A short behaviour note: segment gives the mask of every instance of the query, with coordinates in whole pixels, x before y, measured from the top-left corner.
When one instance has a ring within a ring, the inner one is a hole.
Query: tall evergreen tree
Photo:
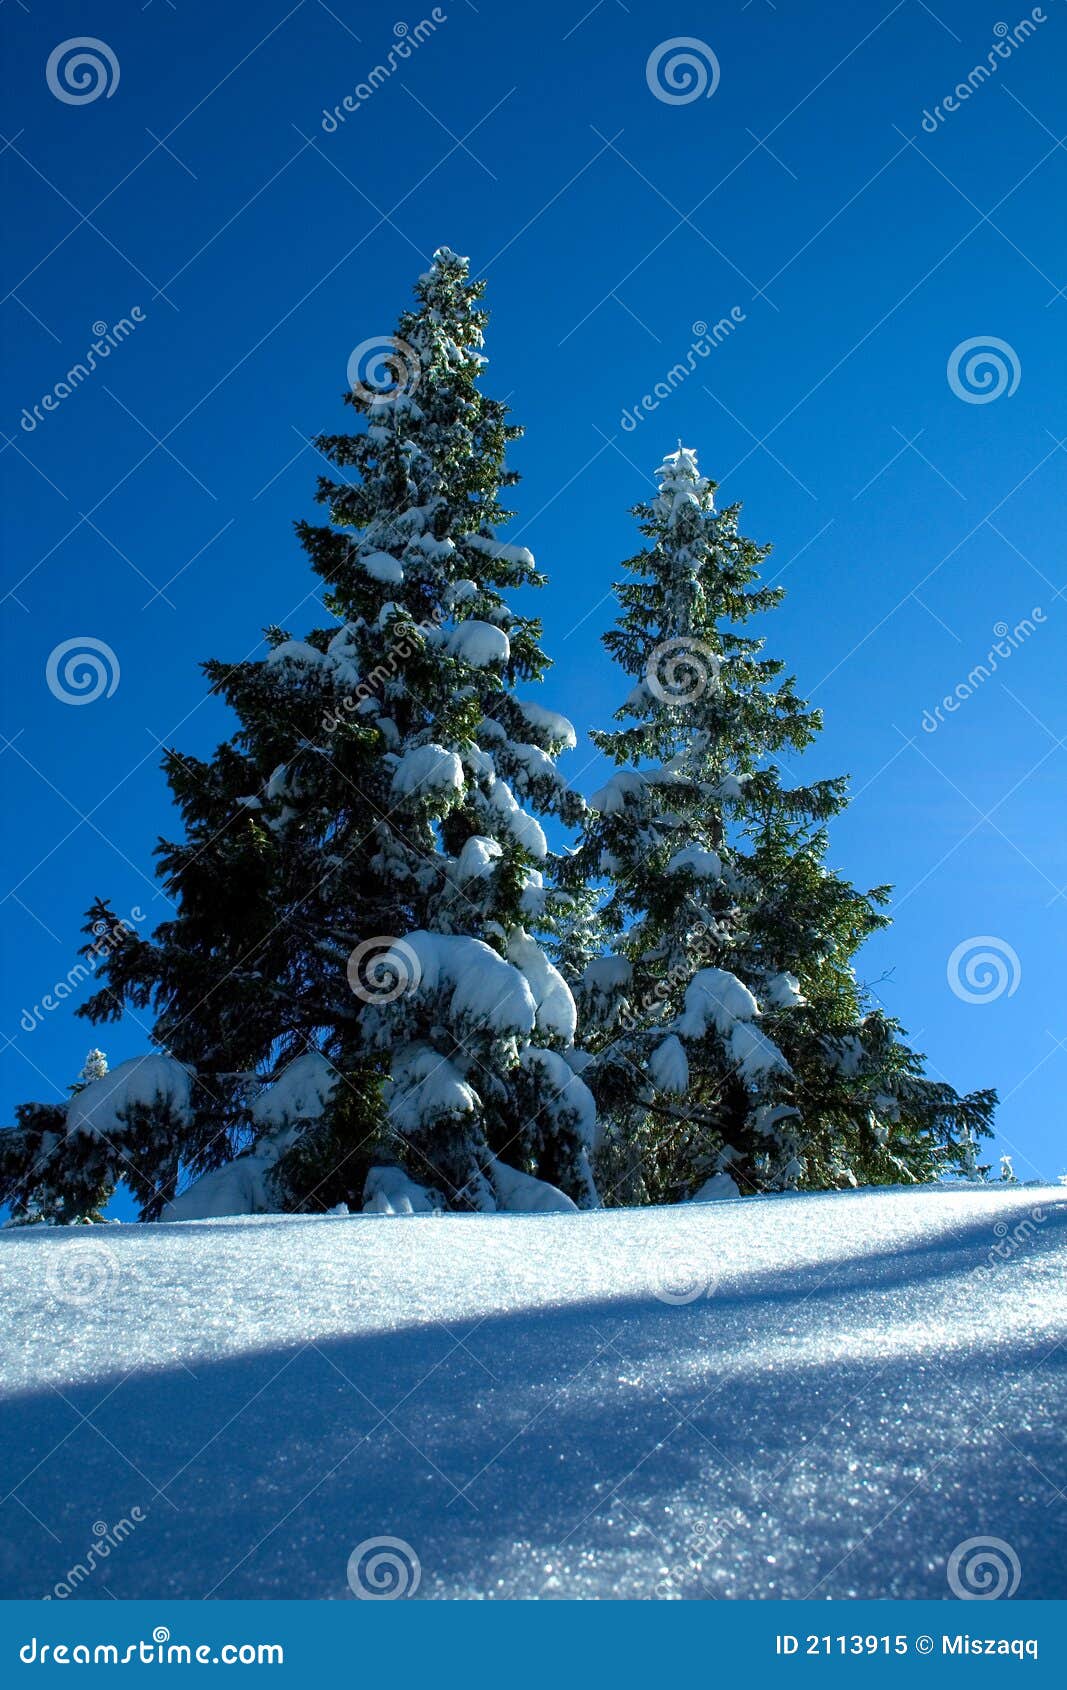
[[[536,810],[574,824],[584,808],[556,768],[556,754],[575,739],[569,722],[515,690],[538,684],[547,666],[537,621],[512,609],[505,594],[543,582],[527,549],[497,540],[496,527],[510,516],[499,495],[518,478],[503,465],[506,446],[522,432],[482,389],[484,309],[465,260],[442,248],[419,283],[387,357],[390,380],[346,394],[367,427],[316,442],[335,470],[317,488],[329,521],[297,526],[335,623],[298,638],[272,627],[265,661],[205,664],[208,678],[237,714],[239,729],[206,763],[168,751],[164,768],[185,827],[181,841],[160,844],[163,879],[177,911],[150,939],[126,932],[103,964],[104,986],[82,1010],[95,1023],[119,1018],[126,1005],[155,1012],[154,1040],[166,1054],[118,1065],[64,1111],[33,1105],[0,1141],[0,1195],[36,1211],[79,1193],[91,1159],[93,1199],[125,1177],[147,1216],[367,1201],[373,1206],[561,1206],[595,1201],[587,1155],[594,1129],[592,1099],[568,1062],[575,1022],[573,998],[542,947],[568,902],[544,883],[552,862]],[[115,922],[106,903],[95,904],[89,926]],[[193,1193],[175,1200],[181,1180],[204,1175]]]
[[[584,1039],[596,1056],[586,1073],[608,1125],[601,1185],[624,1201],[667,1199],[738,1185],[743,1191],[931,1179],[943,1171],[973,1169],[975,1139],[987,1131],[995,1099],[990,1091],[959,1097],[951,1086],[924,1078],[922,1061],[857,980],[852,959],[866,938],[887,924],[887,886],[862,893],[826,865],[827,823],[848,802],[843,778],[790,786],[776,760],[810,745],[822,722],[745,624],[780,603],[783,591],[758,579],[767,552],[738,532],[739,505],[715,511],[714,484],[700,475],[694,452],[680,447],[658,469],[659,493],[634,511],[648,545],[627,563],[629,578],[617,588],[622,613],[604,643],[634,684],[616,718],[623,726],[592,736],[619,769],[593,798],[580,849],[567,867],[574,880],[606,882],[600,921],[613,950],[586,967],[580,989]]]

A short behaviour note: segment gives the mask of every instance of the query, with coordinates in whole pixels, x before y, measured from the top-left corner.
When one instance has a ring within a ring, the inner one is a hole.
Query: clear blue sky
[[[745,512],[746,531],[776,544],[771,569],[790,594],[764,631],[827,716],[809,773],[850,772],[856,800],[834,828],[832,861],[860,884],[894,881],[896,925],[864,952],[864,973],[954,1084],[999,1087],[1001,1140],[1023,1178],[1063,1170],[1065,1081],[1064,552],[1067,151],[1057,146],[1067,59],[1063,1],[962,100],[944,101],[1027,11],[995,11],[964,0],[676,4],[446,0],[444,20],[333,134],[321,121],[430,10],[305,0],[300,4],[18,5],[5,5],[7,181],[3,490],[11,596],[5,602],[4,902],[3,1103],[61,1096],[95,1039],[115,1061],[145,1047],[137,1024],[95,1032],[63,1006],[26,1033],[19,1020],[70,969],[90,894],[161,919],[151,848],[172,823],[156,742],[205,755],[230,729],[224,709],[206,698],[198,660],[249,655],[270,621],[299,634],[323,619],[290,521],[313,513],[314,433],[348,426],[340,398],[351,348],[391,330],[434,246],[449,243],[489,277],[491,388],[529,431],[512,456],[523,477],[510,537],[530,545],[552,583],[539,597],[553,669],[545,700],[573,715],[583,740],[568,766],[585,791],[599,776],[584,731],[606,721],[623,691],[599,645],[620,560],[637,548],[628,509],[680,437]],[[112,647],[122,672],[113,695],[73,708],[49,692],[45,664],[57,644],[86,634]],[[55,97],[45,77],[52,48],[88,33],[108,44],[120,71],[111,95],[76,104]],[[702,40],[720,67],[714,95],[671,104],[649,88],[648,56],[676,36]],[[145,321],[31,433],[19,421],[88,349],[97,323],[114,324],[138,306]],[[978,935],[995,939],[1014,987],[979,1005],[954,994],[945,971],[955,949]],[[619,419],[689,354],[696,322],[713,323],[736,307],[744,320],[634,429]],[[985,403],[953,391],[947,363],[963,342],[999,340],[1008,389]],[[1044,618],[932,733],[922,720],[985,659],[997,634],[1038,610]]]

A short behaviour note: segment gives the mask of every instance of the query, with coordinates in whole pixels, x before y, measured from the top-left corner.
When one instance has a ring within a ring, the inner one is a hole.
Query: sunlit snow
[[[983,1532],[1006,1541],[1020,1560],[1020,1597],[1062,1595],[1063,1373],[1067,1193],[1018,1186],[784,1196],[588,1214],[291,1217],[130,1227],[10,1230],[0,1236],[0,1273],[6,1336],[2,1413],[4,1589],[39,1598],[83,1555],[95,1522],[146,1517],[79,1589],[80,1597],[350,1597],[345,1568],[354,1545],[378,1535],[403,1539],[422,1562],[420,1597],[947,1597],[946,1562],[956,1545]],[[380,1207],[404,1207],[399,1182]]]

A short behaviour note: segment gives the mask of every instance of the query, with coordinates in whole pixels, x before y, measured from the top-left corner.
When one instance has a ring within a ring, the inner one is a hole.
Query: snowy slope
[[[1019,1597],[1066,1596],[1063,1419],[1067,1192],[1016,1188],[831,1194],[580,1215],[272,1218],[100,1229],[10,1231],[0,1236],[0,1295],[5,1333],[0,1452],[3,1467],[0,1595],[44,1596],[98,1543],[116,1544],[75,1583],[78,1597],[351,1597],[345,1569],[355,1545],[378,1536],[402,1539],[421,1561],[420,1597],[947,1596],[946,1561],[957,1544],[977,1536],[1001,1538],[1020,1560]]]

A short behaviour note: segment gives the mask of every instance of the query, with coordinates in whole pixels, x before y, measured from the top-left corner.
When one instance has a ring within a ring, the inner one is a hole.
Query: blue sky
[[[6,840],[3,865],[2,1103],[60,1097],[96,1039],[116,1061],[147,1043],[136,1023],[95,1032],[62,1005],[27,1032],[19,1021],[70,968],[91,894],[155,923],[167,910],[152,881],[152,845],[173,823],[157,758],[161,740],[203,756],[230,730],[225,710],[206,696],[198,660],[252,654],[267,622],[301,633],[323,619],[290,522],[313,512],[314,433],[348,426],[340,398],[352,347],[390,332],[434,246],[449,243],[490,280],[489,387],[529,430],[511,458],[523,475],[509,537],[530,545],[552,582],[538,603],[554,661],[545,699],[573,716],[582,738],[569,772],[587,792],[600,773],[584,731],[605,722],[624,690],[597,642],[612,613],[609,586],[638,542],[628,511],[681,437],[744,512],[746,532],[776,545],[769,569],[790,593],[764,632],[827,717],[806,773],[850,772],[856,800],[834,827],[831,861],[862,885],[894,881],[896,924],[864,952],[863,973],[954,1084],[1000,1088],[1000,1141],[1023,1178],[1063,1171],[1065,899],[1063,622],[1067,156],[1056,135],[1067,48],[1063,0],[1049,0],[1016,46],[1018,14],[951,0],[832,4],[730,0],[723,6],[549,0],[537,8],[448,0],[421,42],[332,133],[321,122],[431,10],[306,0],[299,4],[18,5],[3,8],[7,72],[4,497],[10,594],[4,602]],[[74,708],[49,691],[45,667],[58,644],[86,635],[110,647],[120,672],[112,694]],[[106,95],[75,103],[56,97],[45,74],[54,47],[87,34],[107,44]],[[120,318],[136,324],[103,365],[29,429],[21,420]],[[733,332],[633,428],[620,420],[732,309]],[[951,988],[948,961],[982,938],[1003,969],[980,1003]],[[711,97],[663,100],[676,39],[693,37]],[[994,358],[967,381],[963,346],[992,341]],[[1009,655],[971,684],[1006,624]],[[996,68],[956,99],[951,94],[992,53]]]

